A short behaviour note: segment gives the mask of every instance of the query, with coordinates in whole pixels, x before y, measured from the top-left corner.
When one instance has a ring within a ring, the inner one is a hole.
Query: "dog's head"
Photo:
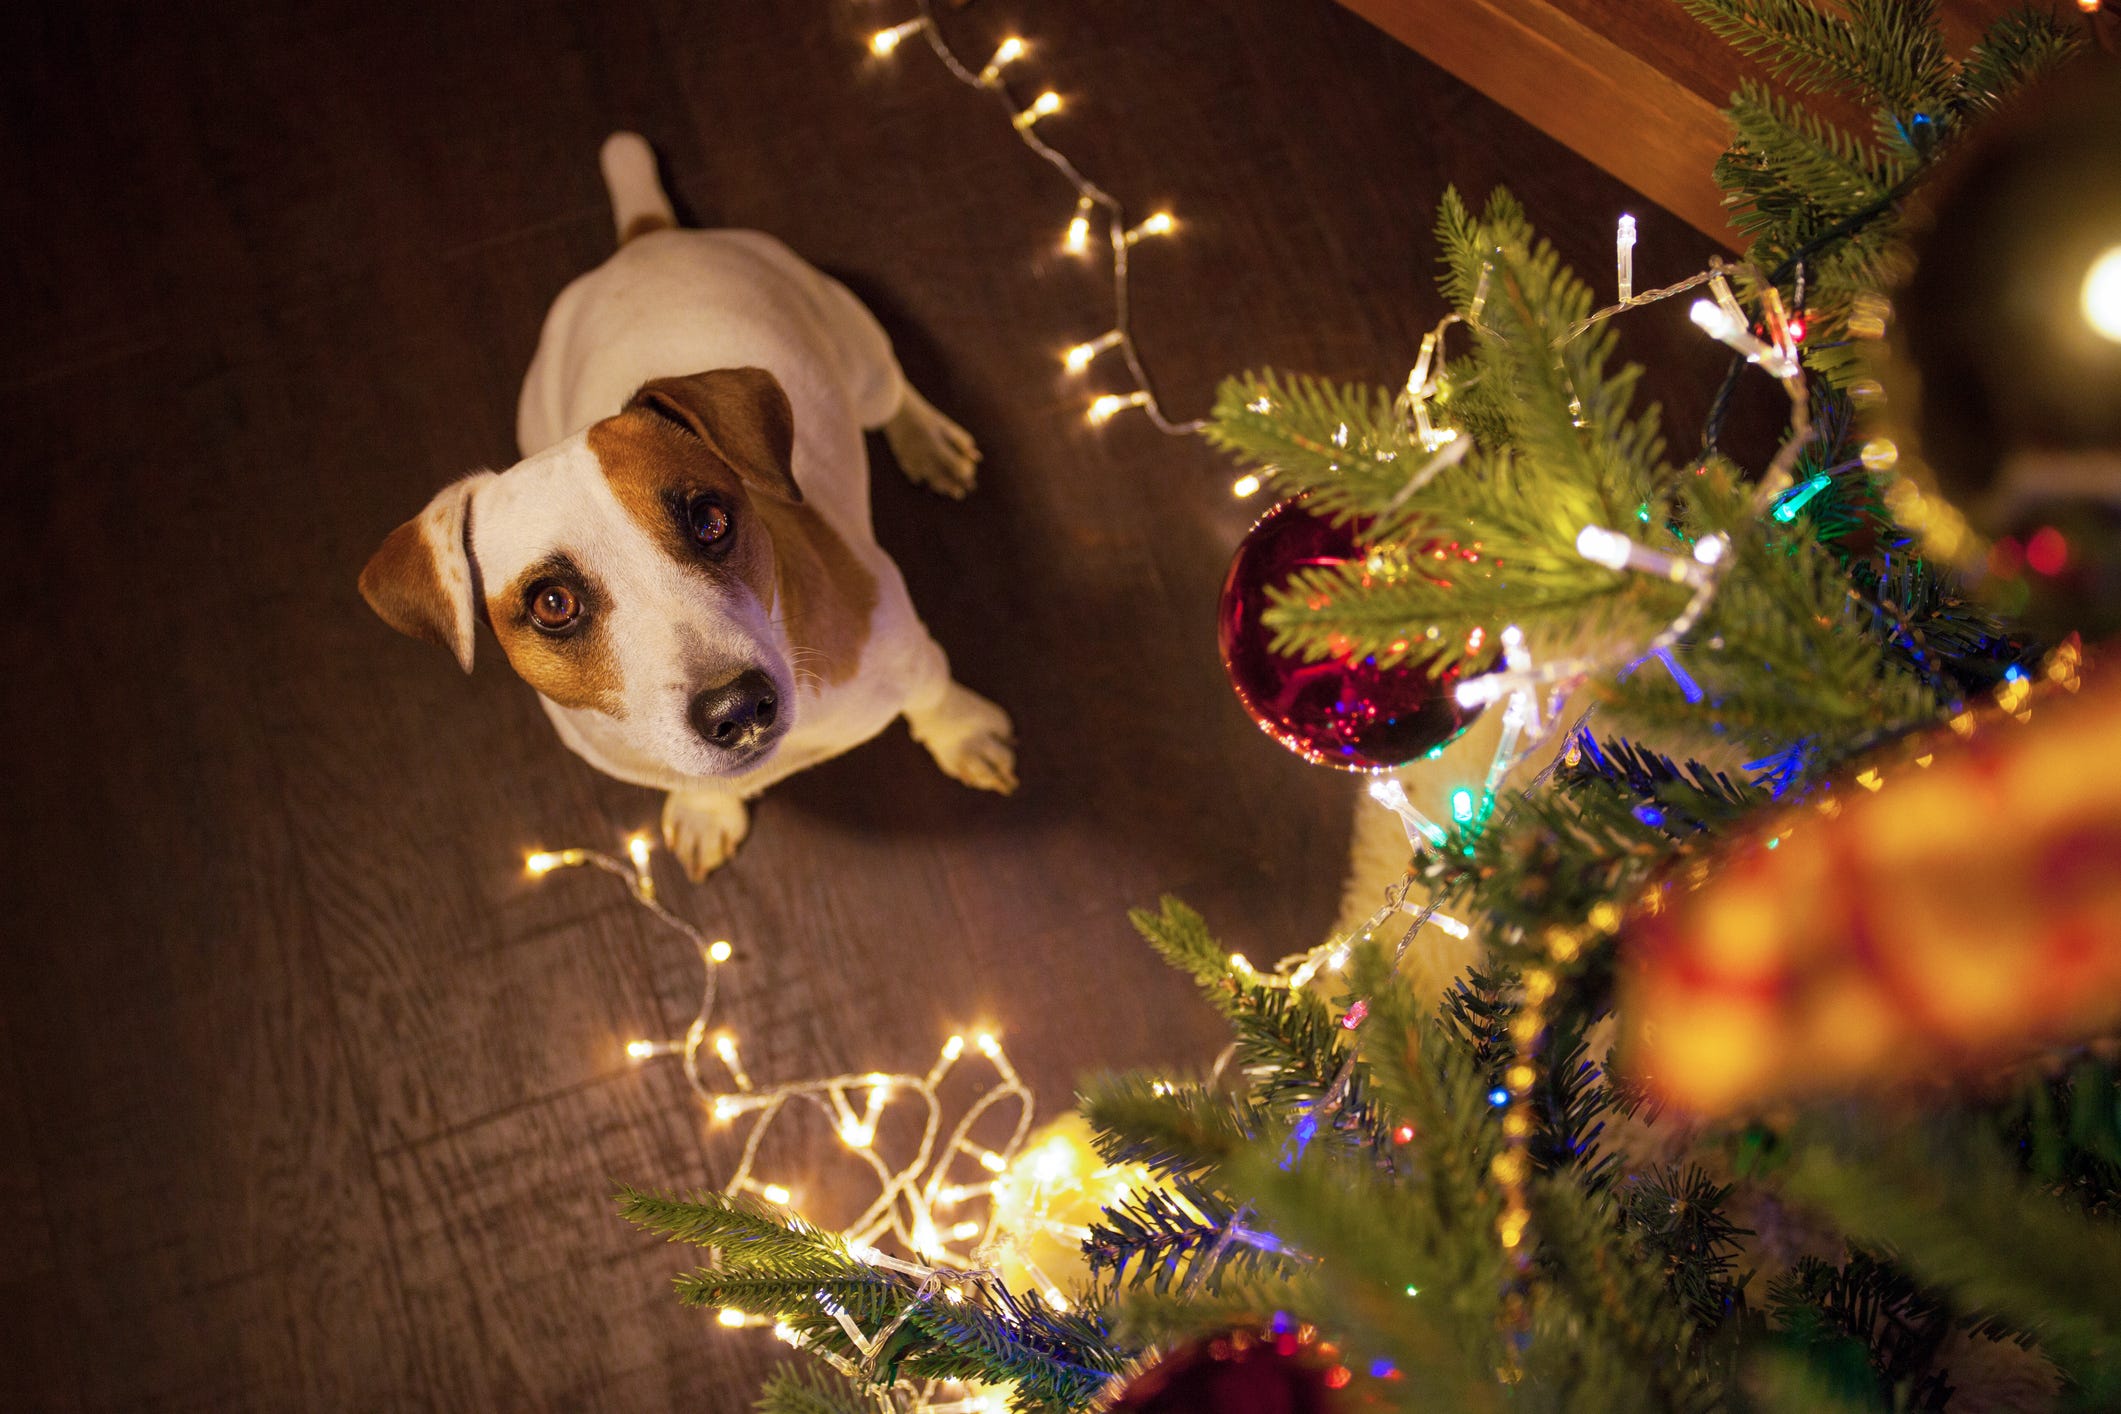
[[[383,542],[360,576],[363,597],[391,627],[449,649],[468,673],[473,662],[475,622],[488,622],[513,668],[586,737],[685,777],[727,776],[758,767],[792,726],[797,704],[785,633],[774,622],[777,563],[768,521],[802,501],[792,472],[793,412],[780,384],[762,369],[738,368],[650,381],[618,413],[500,473],[481,473],[456,482]]]

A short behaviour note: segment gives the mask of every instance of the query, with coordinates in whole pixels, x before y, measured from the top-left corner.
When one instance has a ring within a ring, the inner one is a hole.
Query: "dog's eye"
[[[689,532],[696,543],[704,547],[716,545],[727,537],[733,528],[733,519],[726,507],[713,497],[701,496],[693,499],[686,508],[686,521]]]
[[[547,582],[533,587],[529,600],[529,612],[534,625],[547,632],[561,632],[572,626],[581,616],[581,604],[578,595],[564,583]]]

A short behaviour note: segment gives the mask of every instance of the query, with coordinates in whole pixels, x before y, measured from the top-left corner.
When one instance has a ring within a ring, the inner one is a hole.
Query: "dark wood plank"
[[[745,1407],[773,1344],[724,1334],[667,1300],[683,1258],[608,1217],[611,1181],[694,1187],[727,1172],[734,1138],[693,1111],[671,1066],[626,1063],[624,1039],[676,1032],[695,1003],[697,965],[600,878],[523,879],[521,853],[536,844],[613,842],[655,818],[656,802],[569,757],[489,643],[472,678],[368,616],[352,580],[378,538],[464,468],[508,462],[516,385],[552,294],[609,251],[595,145],[622,124],[649,133],[689,214],[777,232],[874,303],[919,384],[982,437],[986,484],[962,506],[915,491],[878,454],[876,523],[962,677],[1017,714],[1025,789],[1006,801],[946,781],[902,730],[788,783],[761,803],[744,853],[703,887],[665,879],[671,900],[740,947],[723,999],[759,1077],[926,1065],[952,1030],[995,1025],[1051,1115],[1090,1068],[1205,1063],[1220,1028],[1131,934],[1124,909],[1177,889],[1255,958],[1312,942],[1334,913],[1352,785],[1276,752],[1234,706],[1212,648],[1212,605],[1227,553],[1260,507],[1232,500],[1223,463],[1130,417],[1093,431],[1057,351],[1102,329],[1100,274],[1057,250],[1071,195],[917,48],[882,66],[861,48],[876,7],[679,3],[331,4],[26,9],[0,20],[0,182],[32,216],[11,235],[23,279],[0,372],[15,499],[0,536],[22,611],[0,617],[0,730],[15,749],[0,904],[10,935],[0,1007],[0,1202],[7,1210],[0,1403],[52,1408]],[[962,8],[947,21],[977,51],[1020,24],[1042,45],[1023,77],[1071,96],[1053,131],[1143,212],[1170,203],[1183,232],[1139,250],[1139,333],[1175,412],[1202,410],[1219,377],[1249,364],[1394,380],[1438,313],[1429,225],[1441,189],[1511,183],[1570,260],[1602,273],[1618,211],[1641,215],[1643,284],[1697,269],[1709,243],[1327,0]],[[1719,372],[1679,313],[1653,311],[1630,328],[1683,437]],[[806,1131],[773,1156],[823,1211],[848,1200],[831,1135]]]

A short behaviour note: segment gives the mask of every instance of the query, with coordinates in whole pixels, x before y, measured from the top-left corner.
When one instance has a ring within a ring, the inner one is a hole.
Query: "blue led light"
[[[1688,672],[1678,664],[1668,649],[1659,648],[1655,655],[1662,663],[1689,703],[1698,704],[1704,699],[1704,692]]]
[[[1387,1359],[1380,1358],[1372,1363],[1368,1370],[1372,1378],[1385,1379],[1390,1377],[1396,1373],[1396,1367]]]
[[[2009,682],[2017,682],[2024,678],[2025,674],[2021,666],[2014,664],[2005,670],[2004,679]]]
[[[1308,1145],[1317,1133],[1319,1121],[1315,1113],[1307,1111],[1297,1122],[1280,1158],[1279,1166],[1282,1171],[1290,1171],[1301,1157]]]
[[[1509,1092],[1504,1087],[1497,1087],[1488,1092],[1487,1099],[1491,1106],[1499,1108],[1507,1105],[1509,1098]]]
[[[1645,803],[1636,806],[1632,813],[1640,822],[1653,828],[1661,828],[1665,822],[1665,812],[1659,807]]]

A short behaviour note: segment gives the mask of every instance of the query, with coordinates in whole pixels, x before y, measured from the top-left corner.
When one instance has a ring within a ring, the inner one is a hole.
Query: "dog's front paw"
[[[1007,795],[1017,789],[1012,723],[1003,708],[953,682],[937,708],[908,718],[913,736],[925,747],[945,774],[968,786]]]
[[[905,475],[915,483],[954,499],[963,499],[973,487],[981,455],[972,436],[908,386],[899,412],[884,426],[885,437]]]
[[[748,809],[742,800],[724,793],[672,791],[668,796],[662,814],[662,831],[666,844],[695,883],[727,861],[745,838],[749,826]]]

